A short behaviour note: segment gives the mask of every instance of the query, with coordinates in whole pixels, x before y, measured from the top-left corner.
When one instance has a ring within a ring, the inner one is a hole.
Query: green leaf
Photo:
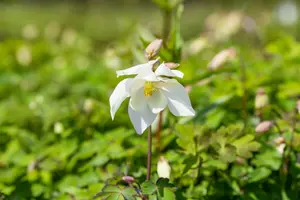
[[[178,138],[176,141],[178,145],[188,153],[190,154],[194,154],[196,148],[194,138],[194,126],[192,125],[177,125],[176,128],[177,133],[178,137]]]
[[[169,188],[163,188],[163,193],[159,193],[159,198],[157,199],[164,200],[174,200],[176,199],[176,195],[175,195],[174,191]]]
[[[169,184],[169,179],[165,178],[159,178],[156,183],[157,188],[158,186],[158,191],[159,197],[163,198],[164,197],[168,197],[166,198],[172,197],[172,196],[169,191],[171,191],[174,187],[174,185],[170,183]],[[171,193],[173,193],[172,191]]]
[[[192,166],[196,164],[198,160],[198,156],[197,155],[195,156],[191,155],[187,155],[187,158],[184,159],[183,163],[185,166],[183,172],[183,174],[187,173],[192,167]]]
[[[146,195],[150,195],[154,193],[157,189],[156,185],[150,181],[144,181],[146,182],[142,183],[141,187],[142,193]]]
[[[101,192],[95,195],[94,198],[96,198],[103,197],[100,199],[106,198],[104,199],[117,200],[134,200],[134,196],[136,193],[135,189],[130,187],[121,188],[118,186],[108,185],[104,187]]]
[[[218,154],[219,152],[220,159],[221,161],[226,162],[232,162],[236,160],[236,147],[232,145],[228,144],[226,144],[226,145],[220,148]]]
[[[258,167],[267,167],[273,170],[279,170],[279,169],[281,166],[282,161],[282,157],[275,147],[264,147],[263,151],[260,154],[256,155],[252,162],[254,164]]]
[[[271,170],[265,167],[261,167],[256,169],[250,173],[249,172],[249,177],[248,182],[251,183],[260,181],[268,177],[272,172]]]
[[[258,151],[261,145],[258,142],[254,141],[253,141],[255,137],[254,135],[249,135],[251,134],[244,136],[234,141],[232,144],[233,145],[237,148],[237,155],[238,155],[245,158],[250,158],[253,156],[252,153],[253,152]]]

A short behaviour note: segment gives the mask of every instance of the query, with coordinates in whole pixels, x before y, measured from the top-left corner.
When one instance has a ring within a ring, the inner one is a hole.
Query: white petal
[[[110,104],[110,113],[113,120],[116,112],[119,108],[121,104],[126,98],[130,96],[129,92],[128,91],[129,89],[133,79],[132,78],[128,78],[121,81],[116,87],[112,93],[109,100]]]
[[[152,70],[153,64],[157,62],[159,60],[152,60],[148,62],[147,63],[134,66],[130,68],[124,70],[120,70],[115,73],[117,73],[117,77],[127,75],[134,75],[139,74],[141,71],[146,70],[150,70],[148,69]]]
[[[136,91],[136,92],[131,94],[131,96],[129,104],[131,105],[132,109],[133,109],[138,112],[145,110],[147,106],[147,99],[144,94],[144,88],[141,88]]]
[[[146,81],[156,82],[160,81],[157,76],[152,70],[152,67],[151,69],[149,68],[146,69],[145,67],[143,70],[139,72],[139,74],[134,78],[141,79],[142,79]]]
[[[167,100],[165,96],[159,91],[157,91],[153,93],[151,97],[149,97],[148,101],[148,105],[150,109],[152,112],[157,114],[158,113],[164,109],[167,105]]]
[[[155,73],[157,76],[161,76],[176,77],[183,78],[184,74],[181,72],[177,70],[172,70],[167,67],[166,67],[164,63],[163,63],[156,69]]]
[[[141,112],[137,112],[134,110],[132,108],[129,103],[128,110],[129,116],[132,123],[135,129],[138,134],[142,134],[153,122],[155,119],[157,115],[158,114],[153,114],[149,109],[147,106],[146,109]]]
[[[146,80],[144,80],[136,77],[134,78],[133,78],[130,89],[129,88],[130,96],[133,96],[140,88],[144,87],[145,83]]]
[[[160,88],[163,94],[164,94],[168,101],[168,106],[172,114],[176,116],[194,116],[195,112],[191,105],[189,97],[186,91],[182,85],[177,81],[173,79],[165,83],[160,85]]]

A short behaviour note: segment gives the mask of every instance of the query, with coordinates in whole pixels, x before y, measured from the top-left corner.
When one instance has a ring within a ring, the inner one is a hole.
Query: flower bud
[[[285,148],[286,144],[284,143],[279,145],[276,147],[276,148],[278,152],[282,155],[283,155]]]
[[[34,24],[28,24],[26,25],[25,25],[22,31],[22,36],[26,39],[32,40],[38,37],[39,33],[39,31],[36,25]]]
[[[157,55],[162,45],[162,41],[163,42],[161,39],[157,39],[153,41],[152,41],[147,47],[145,50],[145,57],[149,60],[150,60]]]
[[[136,180],[131,176],[123,176],[122,179],[123,181],[129,184],[131,184]]]
[[[255,101],[255,108],[257,109],[261,109],[267,106],[269,102],[269,99],[265,92],[266,91],[262,88],[259,88],[256,94]]]
[[[88,113],[92,112],[94,105],[94,100],[90,98],[89,98],[85,100],[84,103],[83,108],[86,113]]]
[[[21,65],[26,66],[30,65],[32,61],[32,52],[31,48],[25,45],[22,45],[22,46],[18,48],[16,54],[16,58],[17,62]]]
[[[54,125],[54,133],[59,134],[63,132],[64,131],[64,127],[62,123],[60,122],[56,122]]]
[[[171,69],[175,69],[175,68],[179,67],[180,64],[171,62],[165,62],[164,65],[169,68]]]
[[[60,24],[58,22],[54,21],[53,21],[48,24],[47,25],[44,30],[45,37],[48,39],[54,40],[55,39],[59,36],[61,29]]]
[[[169,165],[167,160],[162,156],[161,156],[157,164],[157,172],[159,177],[162,178],[169,178],[170,176],[171,169],[170,165]]]
[[[247,163],[245,159],[241,157],[237,156],[236,159],[237,164],[244,165]]]
[[[273,122],[271,121],[264,121],[262,122],[256,126],[255,132],[256,131],[258,133],[264,133],[270,130],[273,126]]]
[[[226,62],[232,60],[236,55],[236,50],[233,48],[228,48],[223,50],[216,55],[215,56],[208,65],[208,68],[211,70],[216,70],[223,66]]]
[[[280,146],[278,145],[286,143],[285,142],[285,138],[281,136],[279,137],[278,137],[274,139],[274,144],[275,142],[276,146]]]

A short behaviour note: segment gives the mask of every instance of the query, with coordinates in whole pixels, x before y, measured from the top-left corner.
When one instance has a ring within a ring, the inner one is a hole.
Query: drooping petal
[[[109,99],[110,105],[110,112],[113,120],[116,112],[119,108],[121,104],[126,98],[130,96],[129,92],[128,92],[133,79],[132,78],[128,78],[121,81],[116,87],[112,93]]]
[[[163,62],[155,71],[155,74],[158,76],[163,76],[174,77],[183,78],[184,74],[181,72],[177,70],[172,70],[166,66],[165,65]]]
[[[162,91],[157,91],[153,93],[151,97],[149,97],[148,101],[148,105],[151,111],[156,114],[163,110],[167,105],[167,100],[165,96],[160,92]]]
[[[136,92],[131,94],[130,102],[129,103],[132,109],[133,109],[138,112],[145,110],[147,106],[147,100],[144,94],[143,88],[141,88],[136,91]]]
[[[164,94],[168,101],[168,106],[172,114],[176,116],[194,116],[195,112],[191,105],[191,103],[188,95],[186,91],[182,85],[176,80],[172,80],[170,79],[169,81],[164,83],[160,85],[160,88],[163,94]]]
[[[140,73],[141,71],[146,70],[152,70],[153,64],[157,62],[159,60],[152,60],[148,62],[147,63],[134,66],[130,68],[124,70],[120,70],[115,73],[117,73],[117,77],[127,75],[135,75]]]
[[[157,115],[158,114],[154,114],[150,111],[148,107],[146,107],[146,109],[140,112],[135,111],[129,104],[128,109],[129,116],[132,123],[135,129],[138,134],[142,134],[154,121]]]

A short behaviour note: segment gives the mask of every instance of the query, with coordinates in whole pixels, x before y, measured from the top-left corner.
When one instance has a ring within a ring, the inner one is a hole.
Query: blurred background
[[[149,0],[114,0],[110,1],[100,0],[49,1],[27,0],[1,0],[1,38],[10,37],[16,37],[26,30],[25,28],[32,24],[37,30],[37,35],[44,36],[48,24],[48,30],[56,24],[61,28],[68,27],[73,29],[92,38],[99,45],[110,43],[131,32],[134,27],[138,24],[145,26],[157,35],[161,32],[162,17],[159,9]],[[271,0],[243,1],[233,0],[227,1],[213,0],[209,1],[187,0],[185,3],[185,10],[182,20],[182,33],[185,39],[197,36],[207,28],[207,23],[204,23],[207,17],[213,18],[214,15],[222,13],[224,14],[235,11],[239,14],[244,14],[250,17],[261,25],[270,25],[274,24],[282,26],[282,28],[289,28],[293,27],[293,33],[297,36],[297,27],[299,11],[299,2],[290,0]],[[246,19],[246,23],[250,23],[251,19]],[[238,18],[234,13],[232,17]]]
[[[129,174],[141,181],[145,179],[145,166],[147,146],[146,135],[138,136],[134,131],[127,115],[127,102],[123,103],[113,122],[110,117],[108,99],[112,91],[120,80],[116,78],[115,71],[126,68],[138,63],[145,62],[144,51],[146,44],[156,38],[161,38],[166,22],[163,10],[154,3],[162,0],[43,0],[0,0],[0,199],[61,199],[82,200],[89,199],[101,190],[106,180],[116,174]],[[216,172],[208,173],[211,169],[231,170],[228,164],[220,164],[218,160],[205,167],[201,176],[194,171],[182,174],[185,163],[192,164],[183,160],[192,153],[176,142],[180,135],[173,134],[175,124],[193,123],[207,128],[213,132],[224,126],[246,124],[250,127],[249,133],[254,134],[253,128],[263,119],[272,119],[276,116],[269,109],[263,116],[256,116],[254,99],[258,88],[263,87],[269,96],[271,107],[280,112],[289,112],[294,109],[295,99],[300,93],[299,80],[299,59],[300,45],[297,41],[300,36],[299,11],[300,2],[291,0],[186,0],[180,23],[177,27],[181,54],[181,69],[185,74],[183,82],[190,94],[191,100],[197,114],[194,119],[178,119],[165,112],[161,138],[154,140],[153,178],[157,178],[155,165],[163,154],[172,166],[171,179],[186,199],[223,199],[244,195],[249,199],[267,199],[272,192],[274,199],[281,199],[280,186],[276,186],[282,153],[277,156],[263,154],[257,162],[248,162],[251,170],[264,166],[259,178],[255,177],[251,183],[237,182],[244,179],[242,173],[234,179],[234,186],[229,186],[228,179]],[[209,68],[210,62],[218,52],[232,47],[238,58],[224,65],[225,71],[212,72]],[[274,135],[262,139],[261,144],[273,140]],[[292,199],[298,199],[298,193],[296,189],[290,193],[294,195]],[[288,127],[288,122],[279,122],[283,128]],[[258,182],[257,187],[252,185],[263,179],[272,181]],[[236,188],[239,183],[241,187],[238,193]],[[214,159],[212,155],[203,159]],[[265,166],[264,161],[272,161]],[[154,131],[158,130],[156,121]],[[244,74],[242,66],[247,70]]]

